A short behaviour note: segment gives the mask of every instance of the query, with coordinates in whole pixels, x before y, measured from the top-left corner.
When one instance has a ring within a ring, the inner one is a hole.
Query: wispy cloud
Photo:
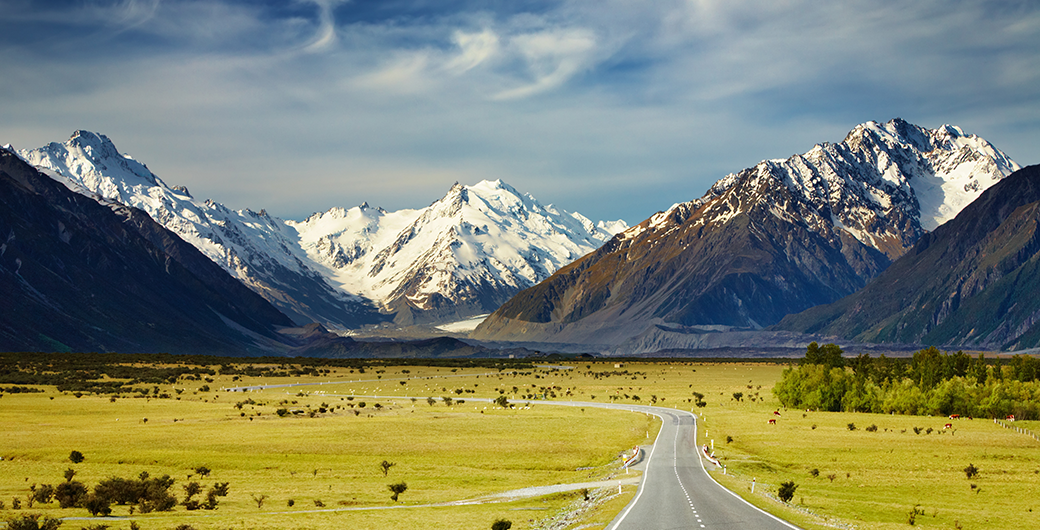
[[[1033,148],[1040,139],[1040,6],[1027,2],[853,0],[828,4],[802,0],[733,2],[718,0],[548,0],[536,3],[402,0],[397,1],[95,0],[0,0],[0,94],[0,142],[27,148],[66,138],[76,127],[102,131],[168,180],[232,205],[262,207],[289,216],[366,200],[388,207],[423,206],[432,190],[479,178],[502,178],[542,199],[593,217],[624,217],[632,223],[676,201],[675,190],[693,199],[718,177],[765,159],[806,151],[815,142],[837,140],[857,122],[898,116],[931,127],[948,121],[987,138],[1024,164],[1037,162]],[[265,201],[261,193],[286,188]]]

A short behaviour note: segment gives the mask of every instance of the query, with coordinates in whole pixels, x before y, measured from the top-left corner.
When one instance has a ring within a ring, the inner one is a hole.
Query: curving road
[[[662,427],[647,458],[646,468],[636,496],[610,524],[606,530],[652,530],[697,529],[800,530],[797,526],[782,520],[754,506],[720,485],[709,476],[702,462],[702,457],[696,443],[696,416],[690,412],[662,407],[581,402],[537,401],[538,405],[593,407],[640,412],[657,416],[662,419]],[[266,385],[228,389],[232,391],[260,390],[266,388],[301,386],[296,384],[283,385]],[[488,399],[466,397],[466,402],[492,402]],[[366,396],[372,398],[409,399],[401,396]]]
[[[662,417],[662,427],[647,462],[647,467],[637,495],[609,525],[608,530],[655,530],[712,528],[720,529],[791,530],[797,527],[759,509],[715,482],[707,473],[702,463],[701,454],[696,445],[696,417],[688,412],[657,407],[633,407],[629,409],[643,411]]]

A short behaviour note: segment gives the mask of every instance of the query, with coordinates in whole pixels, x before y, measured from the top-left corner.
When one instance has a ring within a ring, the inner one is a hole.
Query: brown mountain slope
[[[870,122],[854,129],[841,143],[817,145],[809,152],[783,160],[771,160],[719,180],[701,199],[677,205],[612,238],[606,245],[511,299],[488,318],[470,335],[479,340],[580,343],[599,346],[617,345],[661,322],[683,326],[726,326],[755,329],[777,323],[786,315],[834,301],[861,288],[926,233],[921,223],[940,223],[956,205],[951,196],[962,198],[991,185],[1018,167],[987,142],[948,126],[930,131],[897,119],[885,124]]]
[[[785,318],[777,329],[834,335],[865,342],[915,342],[945,346],[1016,349],[1040,346],[1040,240],[1040,166],[1030,166],[1009,176],[985,192],[954,219],[924,237],[904,256],[862,290],[832,304],[813,308]]]

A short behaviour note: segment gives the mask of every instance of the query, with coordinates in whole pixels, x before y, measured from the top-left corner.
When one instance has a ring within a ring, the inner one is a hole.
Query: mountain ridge
[[[516,292],[545,278],[568,262],[588,252],[628,225],[621,222],[595,224],[578,214],[548,206],[500,181],[484,181],[473,186],[454,185],[449,192],[426,208],[391,212],[364,204],[350,209],[336,208],[314,214],[303,221],[287,221],[247,209],[234,211],[212,200],[198,201],[184,187],[170,186],[134,158],[120,153],[108,136],[80,130],[66,142],[17,151],[19,156],[76,192],[104,201],[139,207],[291,317],[297,325],[318,321],[336,330],[355,329],[393,319],[400,325],[461,319],[492,311]],[[494,243],[492,237],[509,244]]]
[[[574,342],[610,346],[620,344],[659,321],[683,326],[718,325],[756,329],[778,322],[785,315],[838,299],[862,287],[928,231],[924,227],[945,220],[951,212],[1018,167],[987,141],[949,125],[930,130],[896,119],[884,124],[869,122],[857,126],[838,144],[817,144],[808,152],[782,160],[768,160],[719,180],[700,199],[678,204],[617,235],[600,249],[565,268],[545,282],[518,294],[478,326],[472,336],[478,340]]]
[[[1021,349],[1040,345],[1040,304],[1033,295],[1040,289],[1040,166],[1031,166],[1018,171],[984,193],[954,219],[921,238],[917,245],[862,290],[839,301],[785,317],[775,328],[781,330],[821,333],[863,342],[884,343],[899,341],[936,345],[1002,349]]]

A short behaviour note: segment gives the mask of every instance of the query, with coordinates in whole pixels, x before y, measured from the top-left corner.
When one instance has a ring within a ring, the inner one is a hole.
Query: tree
[[[81,452],[77,450],[72,450],[69,456],[69,460],[73,463],[80,463],[84,461],[85,457]]]
[[[405,492],[408,488],[407,484],[404,482],[397,483],[388,485],[388,488],[392,493],[391,499],[397,503],[399,494]]]
[[[507,398],[504,394],[497,397],[494,401],[495,404],[503,408],[509,408],[509,403]]]
[[[265,494],[259,495],[255,494],[251,494],[252,499],[256,502],[258,509],[262,509],[263,502],[269,497]]]
[[[5,520],[8,530],[57,530],[62,524],[62,520],[39,514],[27,514],[20,517]]]
[[[839,368],[844,367],[843,350],[835,344],[830,343],[820,346],[815,342],[808,344],[806,354],[800,364],[805,365],[812,364],[823,365],[829,368]]]
[[[793,498],[795,491],[798,487],[793,481],[782,482],[778,490],[778,496],[783,502],[788,503]]]
[[[492,530],[509,530],[512,526],[512,522],[504,519],[500,519],[495,521],[492,525]]]
[[[435,398],[431,397],[428,397],[426,401],[427,401],[428,405],[433,406],[436,402]]]
[[[389,469],[397,464],[386,460],[384,460],[380,463],[380,467],[384,475],[384,477],[388,475],[388,471],[391,470]]]

